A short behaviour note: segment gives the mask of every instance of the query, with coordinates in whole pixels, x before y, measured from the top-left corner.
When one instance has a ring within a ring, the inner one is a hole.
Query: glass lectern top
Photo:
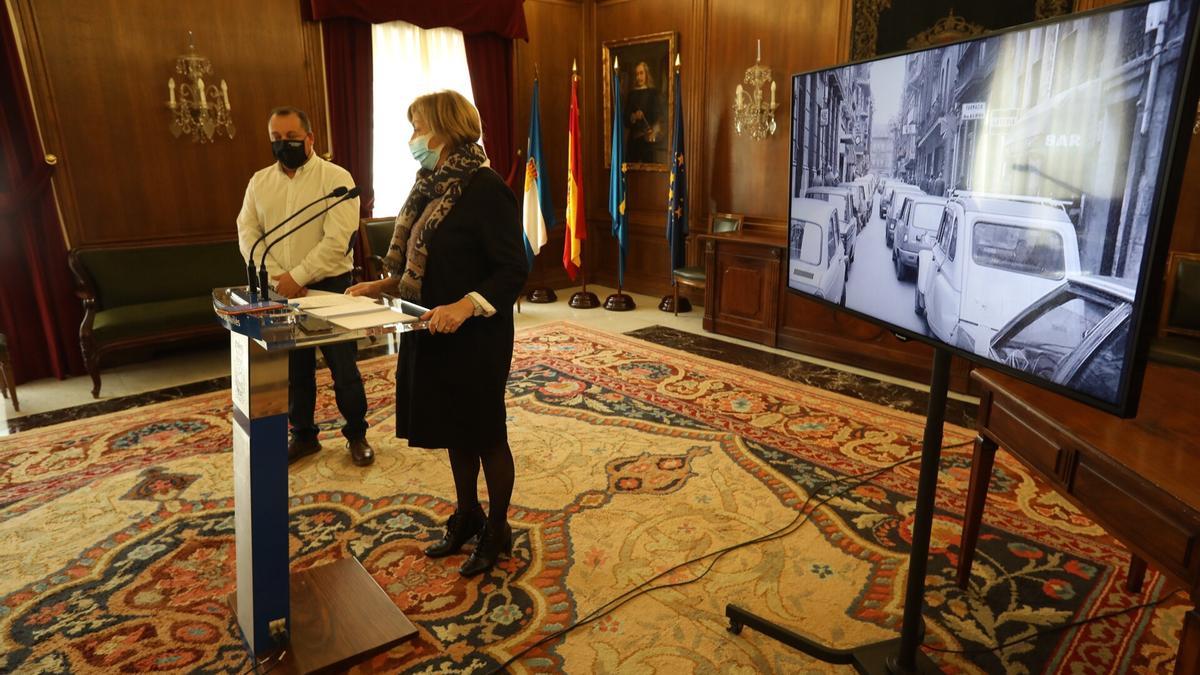
[[[214,311],[221,324],[229,330],[251,338],[268,351],[281,350],[355,340],[368,336],[394,334],[427,328],[427,322],[418,318],[428,310],[420,305],[387,296],[378,300],[346,299],[346,306],[331,311],[329,303],[297,303],[273,295],[268,299],[250,295],[245,287],[215,288],[212,294]],[[310,304],[306,310],[301,304]]]

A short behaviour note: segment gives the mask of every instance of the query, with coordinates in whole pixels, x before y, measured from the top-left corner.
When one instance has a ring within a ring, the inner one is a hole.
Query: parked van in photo
[[[854,210],[854,201],[849,189],[842,187],[810,187],[803,196],[808,199],[815,199],[829,203],[837,209],[843,241],[843,245],[847,255],[848,266],[853,262],[857,235],[857,220]]]
[[[1074,227],[1061,203],[1041,198],[955,191],[946,204],[933,248],[920,252],[914,310],[925,317],[930,332],[938,339],[972,353],[987,356],[995,332],[1071,275],[1080,274],[1079,248]]]
[[[792,206],[790,228],[790,264],[788,272],[788,281],[791,288],[844,305],[846,296],[846,279],[848,275],[848,264],[840,235],[841,223],[836,208],[825,202],[812,199],[795,199]]]

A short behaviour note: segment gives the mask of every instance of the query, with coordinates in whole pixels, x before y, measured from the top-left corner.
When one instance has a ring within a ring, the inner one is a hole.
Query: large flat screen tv
[[[1167,0],[1119,5],[952,44],[797,75],[793,77],[788,288],[883,324],[900,335],[918,338],[1121,415],[1133,415],[1140,388],[1147,311],[1165,253],[1196,102],[1190,76],[1196,11],[1192,1]]]

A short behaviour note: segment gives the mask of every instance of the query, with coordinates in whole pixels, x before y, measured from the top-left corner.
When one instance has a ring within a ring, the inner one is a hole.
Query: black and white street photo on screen
[[[1161,171],[1174,109],[1191,3],[1164,1],[904,55],[794,77],[789,286],[816,295],[814,280],[831,273],[812,267],[817,248],[805,248],[807,263],[799,262],[797,227],[812,230],[820,202],[837,210],[837,238],[824,254],[825,269],[844,269],[844,285],[828,301],[1106,401],[1115,401],[1123,372],[1136,289],[1143,267],[1153,210],[1161,197]]]

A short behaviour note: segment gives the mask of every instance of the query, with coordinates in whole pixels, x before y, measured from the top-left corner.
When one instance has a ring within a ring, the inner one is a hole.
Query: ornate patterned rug
[[[359,667],[358,672],[483,673],[658,573],[691,558],[773,531],[793,520],[806,497],[825,481],[875,469],[918,452],[924,420],[917,416],[631,339],[559,322],[519,335],[509,389],[509,426],[518,470],[511,519],[516,534],[514,555],[490,574],[467,582],[455,572],[465,556],[429,561],[420,550],[453,510],[450,472],[444,453],[409,449],[392,437],[394,363],[390,356],[363,362],[377,462],[366,470],[354,467],[337,439],[337,412],[327,386],[319,402],[327,449],[291,468],[290,553],[297,569],[353,554],[421,630],[417,638]],[[223,598],[235,588],[228,393],[220,392],[30,431],[0,442],[0,673],[244,672],[250,664]],[[729,553],[696,583],[658,590],[519,658],[514,672],[826,672],[827,668],[749,629],[737,636],[727,633],[724,606],[731,601],[840,648],[887,638],[898,631],[917,469],[916,463],[901,466],[829,502],[793,535]],[[958,591],[952,579],[969,465],[969,446],[944,452],[927,596],[927,646],[973,651],[1162,596],[1163,579],[1152,572],[1140,596],[1122,590],[1128,552],[1002,453],[999,457],[970,591]],[[1174,655],[1184,606],[1176,599],[1166,605],[1051,634],[994,653],[930,653],[949,672],[1163,672]],[[662,583],[699,578],[703,564],[668,573]],[[947,426],[946,445],[970,442],[971,430]]]

